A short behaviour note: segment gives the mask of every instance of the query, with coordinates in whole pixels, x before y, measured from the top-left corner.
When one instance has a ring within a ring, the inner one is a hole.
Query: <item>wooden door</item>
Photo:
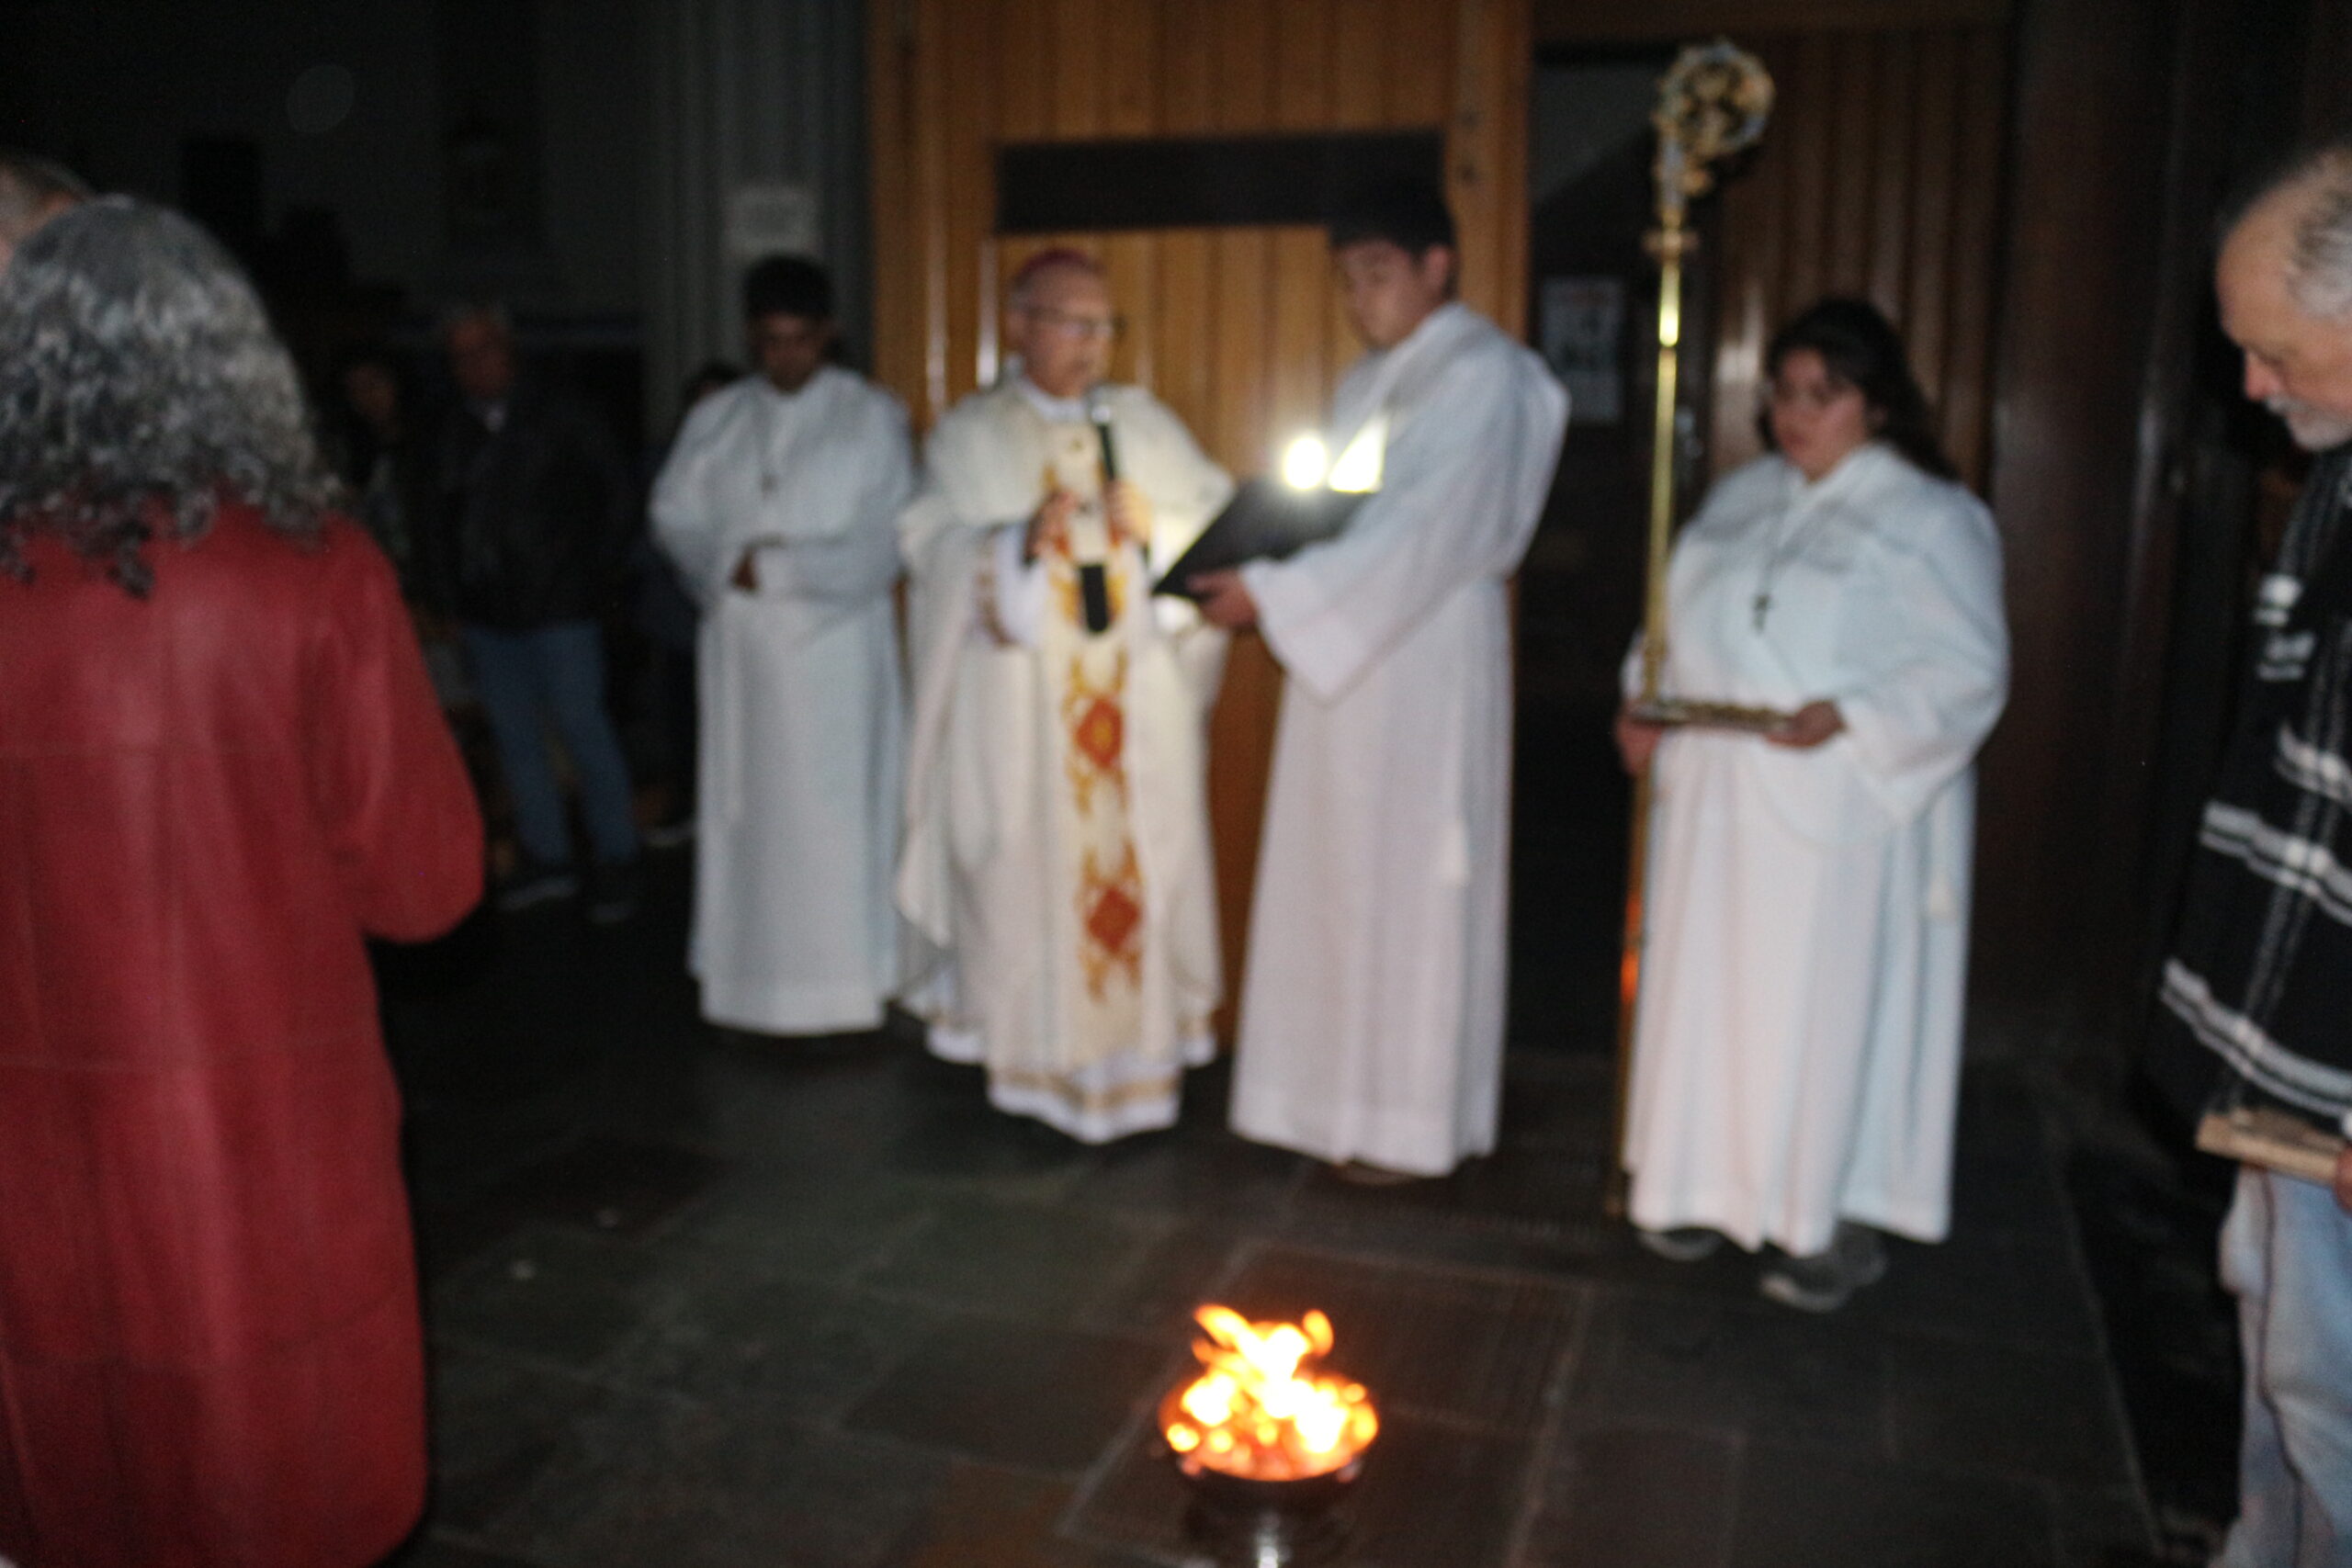
[[[1240,478],[1263,471],[1286,436],[1315,423],[1340,371],[1359,352],[1332,297],[1323,232],[1311,228],[1223,228],[1007,237],[994,235],[996,152],[1003,143],[1279,132],[1426,129],[1443,134],[1447,191],[1462,235],[1462,297],[1516,333],[1524,317],[1524,105],[1531,52],[1526,0],[878,0],[870,12],[876,369],[926,428],[955,400],[997,377],[1002,281],[1042,244],[1076,243],[1103,257],[1125,324],[1113,375],[1149,388],[1185,419],[1210,454]],[[1237,638],[1211,733],[1211,791],[1229,995],[1238,997],[1280,675],[1258,637]]]

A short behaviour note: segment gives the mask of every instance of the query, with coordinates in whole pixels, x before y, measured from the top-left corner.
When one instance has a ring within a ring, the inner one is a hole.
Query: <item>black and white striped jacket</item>
[[[2264,581],[2255,615],[2256,641],[2232,741],[2214,795],[2205,807],[2177,947],[2163,975],[2161,998],[2169,1016],[2259,1093],[2339,1132],[2352,1111],[2352,445],[2321,455],[2298,503],[2277,567]]]

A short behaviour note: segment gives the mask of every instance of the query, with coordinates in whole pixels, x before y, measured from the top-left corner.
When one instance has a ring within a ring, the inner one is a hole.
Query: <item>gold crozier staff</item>
[[[1681,330],[1682,264],[1696,243],[1687,226],[1689,204],[1713,188],[1715,164],[1760,139],[1774,99],[1772,80],[1758,59],[1719,39],[1685,49],[1660,82],[1659,100],[1652,117],[1659,140],[1655,169],[1658,226],[1648,237],[1648,247],[1661,263],[1649,527],[1640,695],[1633,711],[1645,722],[1770,728],[1786,716],[1667,696],[1658,690],[1668,646],[1668,570],[1674,507],[1674,443]],[[1605,1202],[1612,1216],[1624,1212],[1625,1186],[1623,1153],[1644,938],[1643,901],[1651,801],[1650,773],[1645,769],[1635,776],[1619,1022],[1612,1146],[1615,1151]]]

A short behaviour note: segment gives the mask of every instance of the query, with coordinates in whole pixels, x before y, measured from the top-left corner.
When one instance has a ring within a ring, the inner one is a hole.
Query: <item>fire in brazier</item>
[[[1206,1304],[1193,1314],[1203,1332],[1193,1348],[1204,1369],[1196,1378],[1170,1391],[1161,1405],[1159,1425],[1183,1472],[1197,1477],[1204,1470],[1239,1479],[1266,1482],[1295,1481],[1333,1474],[1352,1467],[1379,1431],[1377,1412],[1365,1386],[1318,1368],[1334,1343],[1331,1323],[1321,1311],[1309,1310],[1298,1323],[1252,1322],[1225,1306]]]

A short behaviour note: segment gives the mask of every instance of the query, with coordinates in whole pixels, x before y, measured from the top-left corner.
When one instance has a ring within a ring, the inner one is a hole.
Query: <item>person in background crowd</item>
[[[405,369],[389,350],[369,347],[345,356],[336,371],[334,387],[340,404],[335,423],[337,469],[353,494],[356,516],[393,562],[406,599],[418,604],[427,597],[422,536],[427,532],[437,500],[434,461],[429,444],[414,423],[413,394]]]
[[[1012,280],[1005,324],[1017,364],[1000,384],[958,402],[930,436],[923,491],[901,521],[917,685],[904,859],[898,896],[922,942],[910,1003],[929,1022],[931,1050],[947,1059],[986,1064],[991,1103],[1094,1143],[1174,1122],[1183,1070],[1214,1054],[1209,1021],[1222,993],[1204,779],[1204,717],[1221,671],[1224,639],[1184,603],[1153,598],[1154,567],[1174,561],[1229,497],[1232,486],[1171,412],[1141,388],[1105,384],[1115,327],[1109,288],[1095,259],[1066,248],[1034,256]],[[1102,429],[1109,429],[1119,474],[1105,473]]]
[[[1785,325],[1768,347],[1767,455],[1724,478],[1679,538],[1668,582],[1672,628],[1661,685],[1666,694],[1785,713],[1772,729],[1658,728],[1622,713],[1616,733],[1628,770],[1652,769],[1656,800],[1626,1145],[1631,1214],[1649,1249],[1678,1261],[1706,1256],[1727,1235],[1744,1248],[1780,1247],[1758,1280],[1767,1297],[1806,1311],[1831,1312],[1885,1270],[1881,1231],[1936,1243],[1947,1235],[1969,927],[1975,755],[2004,707],[2008,672],[1999,539],[1989,511],[1951,475],[1896,331],[1866,301],[1831,299]]]
[[[6,272],[13,251],[47,221],[92,197],[89,187],[69,170],[52,161],[14,150],[0,148],[0,273]]]
[[[234,264],[195,224],[153,205],[109,197],[60,216],[21,245],[0,303],[0,1551],[30,1568],[362,1568],[389,1553],[419,1518],[426,1484],[424,1380],[413,1243],[401,1172],[398,1104],[363,937],[422,941],[450,928],[481,896],[483,841],[473,794],[436,707],[388,561],[358,526],[326,511],[334,483],[313,446],[294,368]]]
[[[742,284],[746,330],[757,372],[707,399],[691,412],[652,491],[655,537],[703,613],[697,660],[702,734],[694,923],[689,959],[711,1022],[765,1034],[807,1035],[876,1029],[899,979],[898,919],[892,902],[903,743],[902,681],[892,587],[899,575],[895,522],[914,486],[905,412],[891,395],[827,361],[836,333],[829,278],[807,258],[776,255],[752,266]]]
[[[1378,486],[1338,537],[1203,581],[1203,614],[1219,626],[1257,626],[1286,674],[1252,912],[1247,987],[1241,1003],[1230,1122],[1241,1136],[1307,1153],[1372,1183],[1442,1175],[1495,1145],[1502,1077],[1511,716],[1510,632],[1505,584],[1533,536],[1566,424],[1566,398],[1540,360],[1453,297],[1457,261],[1453,220],[1434,187],[1412,181],[1356,191],[1330,226],[1330,249],[1346,313],[1368,353],[1345,375],[1335,399],[1327,447]]]
[[[456,615],[474,685],[489,719],[514,811],[522,859],[497,894],[500,908],[511,911],[578,894],[571,836],[544,730],[551,721],[571,759],[593,854],[587,913],[598,924],[626,920],[637,906],[639,850],[628,772],[605,696],[605,658],[599,617],[616,588],[634,506],[633,488],[607,428],[585,401],[552,380],[521,374],[510,323],[496,306],[467,306],[449,314],[442,336],[461,400],[446,422],[439,467],[444,493],[435,553],[444,597]]]
[[[672,562],[657,543],[650,525],[630,550],[635,622],[650,653],[645,704],[652,733],[653,775],[658,805],[642,838],[649,848],[667,850],[692,841],[696,830],[695,803],[698,741],[696,662],[699,610]],[[696,368],[681,390],[678,429],[705,400],[741,380],[743,371],[725,360],[712,360]],[[649,490],[675,446],[676,429],[670,446],[652,456],[645,473]]]
[[[2214,795],[2205,809],[2175,954],[2162,976],[2163,1023],[2150,1059],[2155,1077],[2193,1116],[2213,1098],[2288,1111],[2336,1136],[2352,1135],[2352,139],[2336,140],[2289,160],[2229,212],[2216,273],[2222,327],[2244,354],[2244,392],[2282,419],[2297,446],[2315,455],[2301,498],[2255,607],[2252,655]],[[2239,1301],[2244,1382],[2239,1511],[2216,1568],[2346,1568],[2352,1563],[2352,1149],[2336,1155],[2331,1187],[2244,1163],[2220,1244],[2222,1277]]]

